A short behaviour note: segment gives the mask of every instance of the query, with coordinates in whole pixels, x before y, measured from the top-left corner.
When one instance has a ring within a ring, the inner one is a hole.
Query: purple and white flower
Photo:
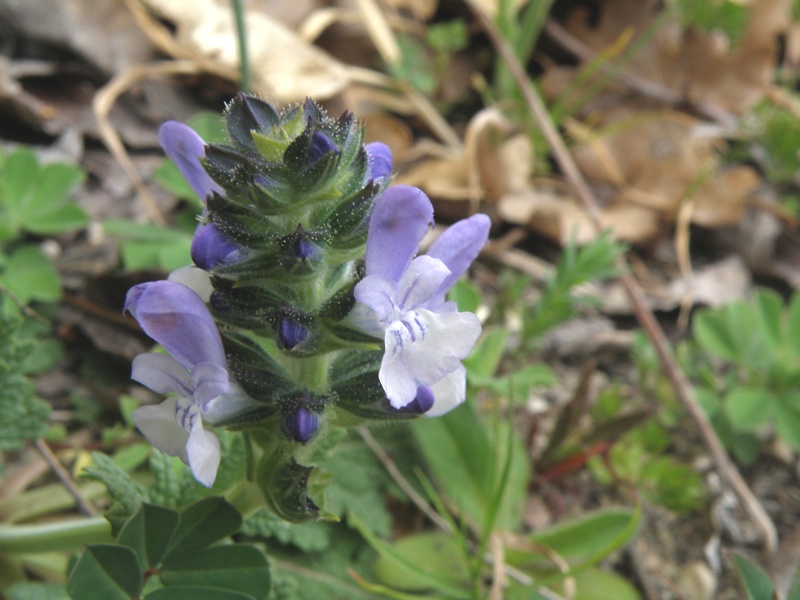
[[[125,307],[138,321],[146,333],[165,348],[170,355],[151,353],[138,356],[133,360],[132,378],[160,394],[175,393],[161,404],[139,407],[132,415],[134,421],[151,444],[167,454],[180,457],[191,469],[196,479],[208,487],[213,484],[220,461],[220,445],[216,436],[204,428],[204,422],[215,424],[257,407],[258,403],[245,394],[229,377],[225,355],[218,330],[206,306],[197,294],[186,286],[170,281],[156,281],[135,286],[128,292]]]
[[[458,312],[454,303],[445,301],[446,294],[475,258],[487,239],[490,225],[489,217],[479,214],[454,224],[433,244],[426,255],[416,256],[419,245],[433,220],[433,209],[429,199],[420,189],[406,186],[395,186],[387,190],[375,203],[369,226],[366,255],[366,277],[356,285],[354,292],[357,303],[350,317],[351,323],[363,331],[385,341],[385,352],[379,373],[379,379],[392,406],[400,410],[415,401],[428,406],[433,395],[433,405],[425,414],[434,416],[443,414],[464,401],[466,372],[460,361],[470,353],[481,331],[480,320],[472,313]]]

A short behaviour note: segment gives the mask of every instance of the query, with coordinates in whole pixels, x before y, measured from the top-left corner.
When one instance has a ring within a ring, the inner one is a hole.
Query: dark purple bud
[[[281,348],[287,350],[293,349],[307,340],[310,334],[308,328],[300,324],[288,317],[284,317],[281,321],[278,332],[278,341]]]
[[[191,247],[191,257],[195,264],[202,269],[207,270],[236,262],[241,257],[241,250],[235,243],[231,241],[213,224],[200,224],[196,230]]]
[[[300,407],[284,419],[284,426],[290,437],[295,441],[301,443],[305,443],[317,432],[318,426],[318,416],[302,407]]]
[[[391,175],[393,164],[392,154],[390,149],[387,145],[380,142],[375,142],[364,145],[369,158],[369,170],[368,179],[372,180],[382,178]]]
[[[319,252],[319,248],[309,238],[308,232],[302,227],[299,223],[291,241],[288,252],[290,257],[298,260],[305,261],[311,260],[316,257]]]
[[[312,134],[311,142],[307,157],[307,164],[311,165],[330,153],[338,154],[339,150],[329,137],[320,131],[317,131]]]
[[[426,386],[419,386],[417,389],[417,394],[415,399],[401,409],[399,410],[402,412],[418,414],[424,414],[432,408],[435,398],[432,389]]]

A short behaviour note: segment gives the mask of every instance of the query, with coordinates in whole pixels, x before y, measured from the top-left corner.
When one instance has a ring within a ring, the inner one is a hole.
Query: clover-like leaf
[[[143,574],[134,551],[128,547],[111,544],[99,544],[88,546],[73,569],[66,589],[73,600],[130,600],[139,596],[142,588]]]

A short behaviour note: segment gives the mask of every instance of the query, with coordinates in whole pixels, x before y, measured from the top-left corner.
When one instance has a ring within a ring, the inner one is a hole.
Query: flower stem
[[[247,33],[244,15],[245,12],[242,0],[232,0],[232,4],[235,20],[238,40],[239,60],[239,64],[241,77],[240,84],[240,88],[242,92],[247,93],[250,91],[251,82],[247,39]]]
[[[114,541],[108,521],[104,518],[99,516],[86,519],[75,519],[58,521],[44,524],[26,525],[0,526],[0,553],[28,553],[47,552],[77,549],[89,543],[109,543]]]

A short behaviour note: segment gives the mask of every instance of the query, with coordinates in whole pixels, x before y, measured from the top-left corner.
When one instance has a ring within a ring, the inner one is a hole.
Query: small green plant
[[[756,458],[758,449],[757,432],[767,425],[773,426],[778,436],[795,449],[800,449],[800,319],[800,294],[795,294],[787,306],[779,294],[761,289],[750,302],[736,301],[719,308],[700,310],[695,317],[692,329],[694,340],[698,348],[707,355],[705,366],[696,364],[690,370],[698,378],[697,395],[722,441],[741,462],[750,463]],[[716,360],[713,364],[708,361],[711,356]]]
[[[581,247],[572,242],[566,246],[556,267],[556,271],[546,284],[539,301],[524,314],[524,338],[530,343],[535,343],[536,339],[549,329],[577,315],[579,307],[596,305],[599,300],[586,296],[577,296],[572,292],[575,287],[590,281],[611,277],[619,273],[618,260],[625,248],[611,239],[610,232],[606,231],[603,235]]]
[[[69,194],[84,180],[84,172],[78,167],[61,163],[41,165],[33,149],[21,147],[7,155],[0,154],[0,288],[12,293],[19,303],[26,304],[32,301],[53,302],[60,298],[61,290],[57,273],[51,261],[38,245],[25,241],[26,233],[44,236],[79,230],[88,223],[88,216],[78,205],[69,200]]]
[[[31,358],[38,349],[36,340],[24,337],[22,330],[23,324],[21,317],[12,314],[8,307],[4,307],[2,295],[0,295],[0,451],[18,450],[28,441],[43,437],[47,430],[47,422],[50,412],[50,406],[36,396],[34,384],[27,375],[31,369]]]
[[[732,0],[678,0],[673,4],[680,24],[684,27],[696,27],[704,31],[715,33],[723,33],[732,43],[736,43],[741,38],[747,24],[748,16],[748,8],[746,4]]]
[[[469,42],[467,25],[462,19],[436,24],[429,27],[422,39],[406,35],[398,37],[402,58],[400,62],[392,66],[392,74],[399,79],[406,81],[423,94],[436,98],[438,91],[446,79],[455,53],[465,48]]]
[[[263,553],[253,546],[238,544],[217,544],[240,529],[243,519],[236,509],[220,497],[210,497],[198,501],[181,511],[158,505],[143,503],[136,512],[120,529],[115,544],[92,544],[86,548],[70,574],[67,590],[72,600],[129,600],[143,598],[151,600],[193,600],[199,598],[214,598],[236,600],[266,600],[270,591],[271,579],[267,560]]]

